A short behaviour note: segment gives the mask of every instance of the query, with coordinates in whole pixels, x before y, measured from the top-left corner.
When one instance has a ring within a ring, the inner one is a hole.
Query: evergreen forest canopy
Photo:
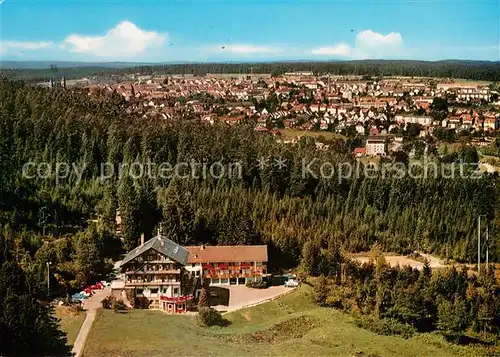
[[[303,175],[303,160],[326,160],[336,165],[345,162],[355,163],[350,151],[340,139],[330,150],[318,151],[312,141],[304,140],[294,146],[278,143],[273,137],[256,132],[251,125],[230,126],[217,124],[212,126],[190,121],[165,121],[131,117],[123,111],[124,100],[120,95],[110,92],[95,96],[59,89],[45,89],[3,79],[1,87],[0,126],[0,221],[3,227],[19,234],[24,231],[58,237],[85,230],[93,219],[99,223],[101,229],[114,236],[116,209],[120,208],[123,224],[122,232],[126,250],[135,247],[141,233],[151,236],[161,222],[170,238],[182,244],[269,244],[280,257],[280,268],[298,265],[303,244],[312,239],[325,243],[334,238],[347,252],[366,251],[376,241],[387,251],[408,253],[420,246],[423,250],[465,262],[475,262],[477,258],[477,217],[484,214],[491,222],[497,211],[497,175],[484,174],[480,179],[432,177],[424,179],[401,178],[379,175],[375,178],[356,177],[341,179]],[[241,177],[175,179],[145,176],[135,179],[128,175],[100,180],[101,163],[109,162],[115,165],[137,162],[146,164],[149,160],[154,163],[198,162],[207,164],[239,162],[242,168]],[[57,181],[55,176],[23,178],[23,166],[27,161],[53,168],[60,161],[84,168],[81,181],[73,170],[68,178]],[[287,165],[256,165],[262,157],[272,163],[281,158]],[[490,260],[497,261],[500,253],[498,245],[490,247]],[[497,230],[490,229],[491,242],[497,242]]]
[[[479,179],[435,177],[416,179],[378,174],[372,179],[363,175],[341,179],[302,175],[302,162],[314,159],[327,161],[333,164],[356,163],[349,147],[341,140],[332,143],[328,150],[318,150],[313,140],[305,138],[293,146],[277,142],[274,137],[254,131],[254,122],[231,126],[222,123],[210,125],[188,120],[164,120],[140,118],[127,114],[125,98],[115,92],[101,91],[91,96],[86,90],[74,91],[57,88],[49,89],[4,79],[0,83],[0,268],[0,337],[0,355],[36,355],[40,350],[53,355],[67,355],[64,336],[59,333],[50,308],[42,302],[51,294],[69,294],[105,276],[120,253],[137,246],[141,232],[150,238],[160,225],[169,238],[181,244],[267,244],[270,248],[270,271],[301,265],[309,268],[311,275],[338,275],[337,259],[323,259],[324,253],[368,251],[376,241],[383,250],[406,254],[417,248],[464,262],[476,262],[477,216],[483,214],[490,223],[498,216],[498,175],[484,174]],[[139,177],[111,175],[104,181],[101,176],[101,164],[112,166],[137,163],[179,163],[193,161],[207,164],[239,162],[242,176],[172,178],[146,175]],[[57,163],[67,163],[79,169],[62,178],[55,176],[53,171]],[[41,175],[23,175],[23,166],[29,162],[42,169]],[[115,216],[118,208],[122,219],[121,235],[124,243],[116,238]],[[45,289],[46,265],[51,262],[51,292]],[[498,261],[500,252],[498,244],[490,246],[490,261]],[[491,225],[490,242],[498,243],[498,231]],[[256,165],[262,157],[267,159],[268,165]],[[286,160],[286,165],[276,165],[276,160]],[[25,346],[23,352],[15,348]]]
[[[112,64],[107,63],[100,66],[95,64],[66,67],[54,65],[45,69],[33,68],[0,68],[2,75],[12,79],[35,81],[43,81],[64,76],[69,79],[94,76],[111,77],[135,73],[163,75],[168,74],[191,74],[196,75],[232,73],[246,74],[257,73],[266,73],[277,75],[297,71],[310,71],[320,75],[329,73],[335,75],[402,76],[456,78],[491,81],[500,81],[500,62],[482,61],[448,60],[432,62],[426,61],[398,60],[361,60],[357,61],[326,61],[322,62],[306,61],[275,62],[239,63],[196,63],[145,65],[132,64],[126,69],[124,63],[119,63],[113,68]]]

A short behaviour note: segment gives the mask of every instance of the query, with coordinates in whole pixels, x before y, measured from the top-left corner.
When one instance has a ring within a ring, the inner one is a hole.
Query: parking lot
[[[293,288],[289,288],[282,286],[272,286],[266,289],[259,289],[249,288],[245,286],[219,286],[215,291],[223,290],[227,293],[229,293],[229,306],[219,305],[213,307],[220,311],[234,311],[248,306],[249,305],[255,305],[277,297],[293,290]]]

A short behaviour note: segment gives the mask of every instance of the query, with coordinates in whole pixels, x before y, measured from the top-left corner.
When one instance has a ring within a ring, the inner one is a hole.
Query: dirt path
[[[109,295],[111,290],[110,287],[106,287],[105,289],[98,291],[91,297],[84,301],[83,306],[87,313],[84,321],[81,327],[77,337],[74,343],[72,351],[75,357],[80,357],[87,337],[90,331],[92,325],[95,319],[97,310],[101,307],[101,302],[105,297]]]
[[[409,258],[405,256],[400,256],[390,255],[385,257],[388,264],[393,267],[398,266],[403,266],[407,265],[413,268],[419,269],[420,270],[424,268],[424,263]],[[442,268],[447,266],[442,261],[435,257],[431,255],[423,253],[420,253],[421,256],[425,258],[429,261],[429,266],[432,268]],[[362,263],[368,262],[371,259],[368,257],[359,256],[357,257],[353,258]]]
[[[419,253],[422,257],[426,258],[429,262],[429,266],[432,268],[442,268],[447,266],[442,261],[435,257],[431,255],[423,253]]]

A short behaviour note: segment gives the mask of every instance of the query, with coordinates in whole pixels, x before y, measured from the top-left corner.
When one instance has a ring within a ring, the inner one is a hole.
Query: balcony
[[[157,270],[135,271],[131,270],[126,272],[125,274],[127,275],[144,274],[152,275],[153,274],[157,275],[162,274],[179,274],[181,273],[180,269],[176,269],[178,270]]]
[[[202,276],[205,278],[220,278],[224,279],[233,278],[250,278],[260,276],[262,276],[263,272],[254,271],[256,272],[230,273],[206,273]]]
[[[146,282],[134,281],[128,281],[124,284],[127,286],[150,286],[167,285],[180,286],[180,281],[163,281],[160,280],[156,281],[150,281]]]

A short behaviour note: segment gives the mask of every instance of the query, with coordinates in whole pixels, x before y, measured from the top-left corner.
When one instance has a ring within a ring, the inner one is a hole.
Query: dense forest
[[[500,287],[492,269],[480,276],[468,275],[466,269],[451,268],[432,272],[427,262],[421,271],[407,267],[390,267],[379,250],[374,245],[371,262],[362,264],[345,258],[340,252],[334,242],[327,249],[317,250],[312,243],[305,246],[302,267],[306,276],[319,276],[314,282],[314,300],[320,305],[343,310],[353,315],[357,325],[382,335],[400,335],[406,339],[416,332],[426,332],[438,330],[449,340],[456,343],[467,344],[481,340],[485,350],[478,349],[473,355],[497,355],[498,350],[495,346],[500,324]]]
[[[420,246],[423,250],[464,262],[474,262],[477,258],[477,217],[484,214],[491,223],[497,210],[497,175],[486,174],[476,179],[435,177],[415,179],[382,173],[369,178],[362,177],[364,172],[349,178],[324,177],[304,173],[304,162],[327,162],[337,165],[356,162],[341,139],[328,150],[318,150],[312,141],[304,140],[293,146],[276,142],[274,138],[254,131],[252,125],[209,125],[188,121],[161,121],[128,116],[123,109],[123,97],[111,92],[90,98],[86,93],[34,87],[3,80],[1,91],[0,124],[2,128],[0,139],[0,223],[17,233],[21,228],[33,233],[59,236],[84,230],[93,219],[112,233],[114,229],[116,209],[120,209],[124,224],[122,234],[128,250],[135,246],[140,233],[151,235],[161,223],[172,239],[184,244],[270,243],[286,259],[282,264],[297,265],[302,245],[309,239],[335,237],[346,251],[364,251],[377,241],[388,251],[408,253]],[[146,175],[136,179],[131,175],[112,175],[103,181],[100,174],[103,163],[116,166],[135,163],[176,163],[191,162],[226,165],[237,162],[241,167],[241,175],[233,178],[196,177],[181,178]],[[73,168],[66,178],[56,178],[54,171],[57,162],[66,163],[82,170],[81,178]],[[23,167],[27,162],[50,173],[23,175]],[[491,246],[489,259],[496,260],[500,254],[498,246]],[[492,224],[490,231],[491,241],[496,242],[497,232]],[[263,157],[268,165],[257,165]],[[278,165],[279,160],[285,160],[286,165]]]
[[[23,355],[32,355],[38,350],[58,351],[58,356],[67,353],[64,338],[57,332],[49,307],[39,302],[52,295],[65,296],[106,275],[119,254],[136,246],[142,232],[149,238],[160,227],[169,238],[181,244],[268,244],[270,251],[270,271],[276,271],[309,263],[312,252],[320,252],[332,247],[344,253],[369,250],[375,242],[382,250],[408,254],[419,247],[424,251],[464,262],[474,263],[477,258],[477,216],[482,215],[490,224],[490,261],[498,261],[500,254],[496,225],[498,217],[498,175],[484,174],[479,178],[449,178],[442,174],[427,178],[402,178],[387,172],[368,176],[365,172],[349,177],[304,174],[303,162],[327,162],[335,166],[357,162],[343,140],[334,141],[328,150],[318,150],[313,140],[305,138],[295,145],[281,144],[272,136],[254,131],[254,122],[231,126],[222,123],[210,125],[190,120],[164,120],[140,118],[127,114],[123,97],[114,92],[102,91],[90,96],[86,90],[72,91],[61,88],[49,89],[4,79],[0,83],[0,290],[0,327],[12,338],[0,340],[0,354],[10,355],[17,343],[26,345]],[[199,163],[194,174],[160,175],[154,170],[142,175],[131,168],[162,164]],[[204,167],[229,167],[238,162],[236,175],[203,174]],[[51,263],[51,291],[44,289],[45,266]],[[115,217],[118,209],[122,220],[121,240],[117,238]],[[25,324],[19,327],[13,316],[22,309]],[[34,338],[26,327],[33,324],[37,330]],[[440,162],[437,155],[428,159]]]
[[[8,78],[35,81],[46,81],[52,78],[59,78],[63,76],[67,78],[77,78],[97,76],[110,78],[115,77],[118,81],[120,75],[135,73],[164,75],[165,74],[190,74],[197,75],[231,73],[245,74],[258,73],[266,73],[277,75],[297,71],[310,71],[319,75],[328,73],[336,75],[403,76],[416,76],[469,79],[491,81],[500,81],[500,62],[480,61],[450,60],[432,62],[426,61],[396,60],[360,60],[356,61],[314,61],[268,62],[246,63],[197,63],[154,65],[134,65],[124,69],[121,63],[118,69],[110,66],[100,67],[94,64],[87,66],[64,67],[50,66],[46,69],[29,69],[25,68],[13,69],[2,68],[0,72]]]

